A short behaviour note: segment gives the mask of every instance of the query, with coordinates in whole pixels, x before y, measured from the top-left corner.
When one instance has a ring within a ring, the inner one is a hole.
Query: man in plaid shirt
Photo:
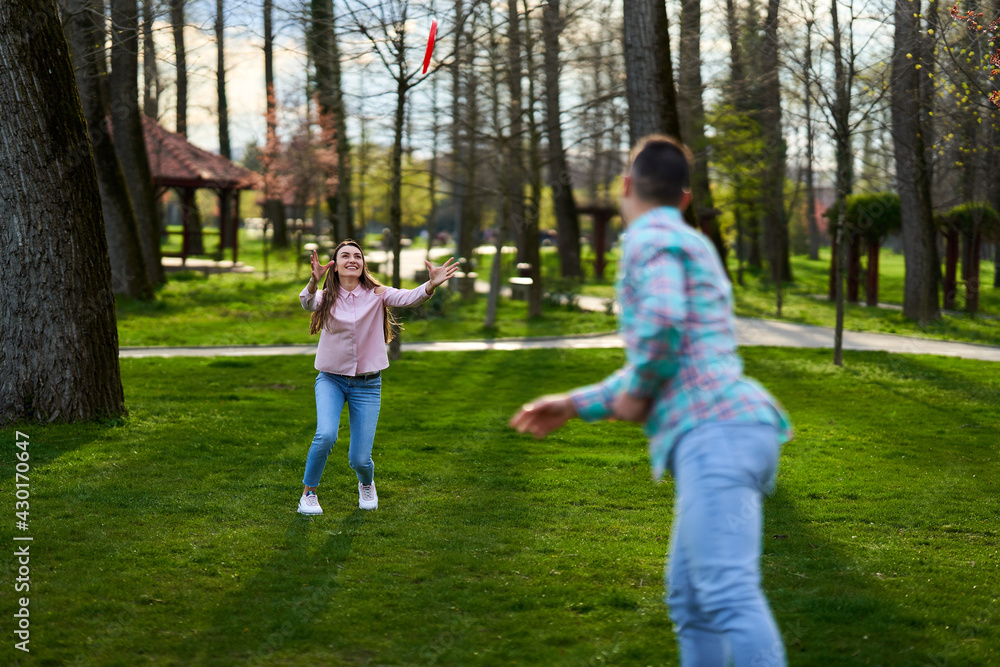
[[[632,151],[629,173],[624,177],[621,213],[627,225],[616,289],[621,309],[619,328],[626,347],[626,365],[600,383],[529,403],[512,419],[512,426],[540,438],[576,416],[588,421],[614,418],[644,423],[653,473],[657,480],[669,469],[675,481],[675,512],[667,578],[667,599],[675,626],[683,665],[785,665],[784,646],[760,585],[760,566],[763,495],[773,492],[781,446],[791,437],[791,424],[773,397],[755,381],[742,375],[743,366],[736,349],[731,287],[715,250],[706,237],[686,224],[681,213],[690,203],[690,151],[671,138],[654,136],[642,140]]]

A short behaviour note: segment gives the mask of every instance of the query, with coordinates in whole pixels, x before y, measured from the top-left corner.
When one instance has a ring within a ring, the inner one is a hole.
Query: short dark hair
[[[650,135],[640,139],[631,152],[629,170],[636,196],[643,201],[663,206],[678,206],[683,194],[690,191],[690,177],[692,157],[691,151],[679,141],[666,135]]]

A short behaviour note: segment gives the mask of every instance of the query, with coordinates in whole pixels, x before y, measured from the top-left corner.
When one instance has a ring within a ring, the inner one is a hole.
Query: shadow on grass
[[[764,552],[762,563],[765,590],[783,635],[790,664],[856,665],[863,664],[897,665],[926,663],[926,656],[914,655],[914,647],[926,648],[925,625],[893,601],[897,594],[881,583],[882,573],[866,572],[844,547],[837,544],[821,531],[811,528],[813,521],[794,500],[786,486],[765,502]]]
[[[327,516],[313,518],[297,514],[290,508],[281,508],[289,513],[284,536],[270,545],[261,545],[271,555],[260,563],[254,576],[220,599],[214,614],[202,623],[206,636],[191,659],[199,665],[218,661],[245,664],[268,664],[278,660],[278,654],[298,641],[312,642],[315,633],[325,631],[315,626],[315,620],[324,617],[341,585],[338,578],[351,554],[354,537],[370,513],[359,509],[347,514],[334,526]],[[227,643],[234,648],[227,654],[220,654],[214,646]],[[178,645],[173,654],[182,656],[189,652]],[[318,535],[326,535],[318,543],[312,538]]]

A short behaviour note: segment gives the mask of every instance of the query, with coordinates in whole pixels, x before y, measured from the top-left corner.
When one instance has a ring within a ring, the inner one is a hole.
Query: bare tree
[[[337,42],[335,13],[332,0],[311,0],[310,52],[316,68],[316,92],[320,123],[324,139],[336,153],[336,173],[327,173],[327,202],[331,220],[331,233],[335,242],[355,236],[351,192],[351,167],[349,159],[350,148],[346,128],[346,110],[343,100],[340,50]],[[364,223],[363,217],[361,223],[363,229]]]
[[[63,0],[64,28],[76,71],[77,86],[92,142],[104,217],[105,230],[114,279],[113,288],[116,293],[135,298],[151,298],[152,284],[148,275],[140,243],[136,219],[124,174],[112,141],[108,121],[110,94],[107,78],[107,64],[103,46],[105,42],[104,8],[101,0]]]
[[[810,15],[806,21],[806,34],[805,55],[803,63],[803,77],[805,113],[805,126],[807,149],[805,170],[807,205],[807,221],[809,233],[809,259],[818,260],[821,241],[817,218],[814,170],[815,158],[814,143],[815,137],[812,113],[812,70],[813,66],[812,43],[813,27],[815,23],[815,5],[812,1]]]
[[[920,74],[916,66],[920,64],[920,0],[895,0],[895,36],[892,63],[891,93],[892,131],[896,162],[896,187],[900,197],[905,274],[903,314],[923,326],[940,317],[938,294],[938,266],[936,254],[936,242],[930,195],[930,173],[924,139],[926,110],[920,100]]]
[[[502,116],[502,96],[503,62],[500,27],[492,4],[488,4],[486,10],[488,21],[486,53],[488,66],[487,93],[490,103],[491,128],[493,135],[495,170],[498,177],[498,185],[495,191],[497,203],[495,221],[494,257],[489,280],[490,287],[483,327],[494,328],[501,287],[501,271],[503,259],[503,248],[509,229],[512,201],[510,194],[513,167],[510,163],[512,156],[510,145],[513,141],[513,137],[505,133]]]
[[[851,152],[850,103],[850,89],[854,73],[853,42],[850,48],[852,58],[845,64],[837,0],[831,0],[831,19],[833,30],[834,78],[835,97],[831,111],[831,123],[836,145],[836,201],[838,217],[834,242],[836,246],[838,260],[834,262],[836,311],[834,363],[839,366],[843,365],[842,344],[844,317],[843,277],[847,254],[846,249],[853,239],[848,237],[855,230],[848,230],[846,224],[847,197],[851,192],[853,185],[853,156]]]
[[[0,426],[16,422],[80,422],[100,418],[115,418],[127,414],[120,376],[112,278],[102,218],[102,203],[86,124],[54,0],[8,0],[0,4],[0,107],[19,111],[0,115],[0,242],[0,375]],[[52,290],[53,276],[71,277]]]
[[[179,134],[186,136],[187,132],[187,110],[188,74],[186,60],[186,50],[184,37],[185,19],[184,13],[186,0],[168,0],[170,13],[171,27],[175,49],[176,87],[176,108],[175,131]]]
[[[539,233],[535,216],[528,218],[524,198],[526,175],[524,155],[524,119],[522,79],[524,75],[522,55],[522,32],[517,0],[507,0],[507,79],[510,97],[510,134],[508,146],[509,155],[508,160],[509,175],[508,190],[510,213],[508,227],[514,230],[519,243],[519,254],[524,261],[531,265],[533,276],[539,267]],[[528,296],[529,317],[541,314],[541,296],[533,280]]]
[[[142,5],[143,9],[142,22],[143,56],[143,78],[144,84],[143,113],[155,120],[159,120],[159,107],[158,103],[161,86],[156,59],[156,53],[152,27],[156,12],[156,0],[143,0]]]
[[[542,298],[543,294],[539,229],[542,186],[542,172],[540,148],[540,130],[535,111],[536,105],[539,101],[536,91],[537,69],[535,47],[538,37],[532,32],[531,17],[531,9],[527,0],[523,0],[523,5],[525,20],[525,51],[527,63],[528,105],[526,110],[528,163],[527,179],[530,187],[529,202],[526,209],[525,226],[526,261],[530,266],[530,277],[532,282],[528,290],[528,318],[542,315]]]
[[[227,159],[232,159],[230,140],[228,105],[226,89],[225,44],[225,15],[224,0],[217,0],[216,4],[215,25],[215,30],[217,57],[216,77],[217,99],[217,108],[220,154]]]
[[[273,0],[263,0],[264,52],[266,105],[265,186],[264,217],[270,221],[273,232],[272,242],[274,247],[287,248],[289,243],[288,238],[285,213],[276,173],[276,168],[280,150],[277,134],[277,102],[274,83],[273,58]]]
[[[110,90],[113,101],[110,108],[116,149],[130,193],[137,224],[138,235],[148,279],[153,286],[165,283],[160,248],[160,220],[144,138],[143,126],[138,97],[138,6],[136,0],[110,0],[112,32]]]
[[[563,277],[583,278],[580,256],[580,230],[572,182],[563,143],[560,98],[560,56],[559,39],[564,25],[561,17],[559,0],[547,0],[543,12],[543,25],[546,119],[546,134],[548,141],[548,180],[551,187],[557,225],[561,273]]]
[[[412,17],[410,0],[391,0],[375,6],[360,2],[360,9],[353,13],[354,26],[371,44],[378,59],[395,85],[395,107],[393,117],[394,137],[390,160],[391,179],[389,213],[393,260],[392,287],[400,288],[400,262],[402,205],[401,200],[403,137],[408,92],[425,78],[417,67],[412,68],[408,58],[410,47],[407,43],[408,23]],[[390,358],[400,358],[400,336],[396,335],[390,345]]]
[[[786,170],[786,147],[781,124],[781,89],[779,77],[780,60],[779,62],[778,23],[780,0],[768,0],[768,11],[764,26],[764,35],[761,53],[760,119],[764,144],[769,160],[762,182],[762,200],[765,224],[765,233],[770,256],[771,275],[776,287],[776,312],[780,318],[782,311],[782,286],[784,281],[792,279],[789,258],[787,219],[785,210],[784,185]]]
[[[186,137],[187,127],[188,77],[187,58],[184,32],[186,27],[185,11],[187,0],[169,0],[171,28],[175,50],[175,60],[176,80],[175,84],[176,102],[175,113],[176,117],[175,124],[176,132]],[[202,231],[202,221],[199,208],[195,204],[194,190],[190,188],[178,188],[184,215],[188,221],[186,232],[187,254],[204,254],[204,241]]]
[[[681,111],[683,137],[693,152],[694,162],[691,178],[693,199],[691,217],[696,221],[698,228],[705,232],[713,242],[727,276],[728,268],[726,264],[727,248],[717,221],[717,213],[714,209],[708,174],[708,143],[705,136],[705,115],[702,95],[703,91],[701,68],[701,0],[682,0],[679,82],[680,86],[679,104]]]

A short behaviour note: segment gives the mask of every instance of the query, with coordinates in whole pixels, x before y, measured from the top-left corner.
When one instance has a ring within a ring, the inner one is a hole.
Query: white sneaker
[[[321,506],[319,505],[317,496],[315,492],[309,492],[301,496],[298,506],[298,513],[309,515],[319,515],[323,513]]]
[[[358,483],[359,497],[359,509],[372,510],[377,509],[378,505],[378,499],[374,481],[369,485],[364,485],[360,482]]]

